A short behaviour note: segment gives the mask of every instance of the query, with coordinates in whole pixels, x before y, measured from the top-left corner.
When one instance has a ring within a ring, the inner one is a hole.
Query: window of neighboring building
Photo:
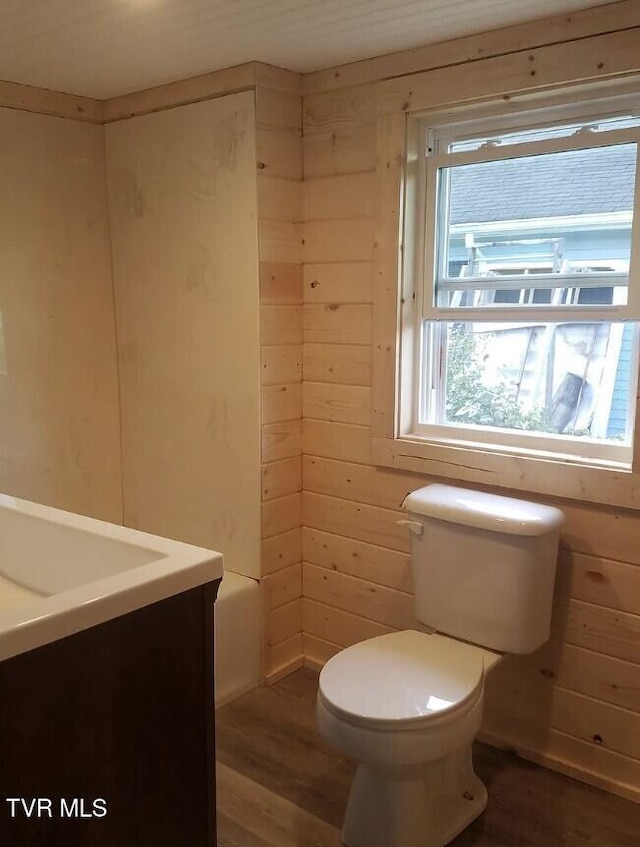
[[[576,117],[576,110],[526,114],[436,125],[426,117],[417,121],[417,163],[406,215],[412,226],[414,249],[407,251],[405,273],[413,278],[409,287],[417,301],[410,327],[404,326],[402,359],[412,376],[402,387],[406,437],[534,456],[566,457],[592,465],[631,467],[635,413],[640,310],[639,227],[634,217],[640,119],[630,114],[595,114],[591,103],[589,116]]]

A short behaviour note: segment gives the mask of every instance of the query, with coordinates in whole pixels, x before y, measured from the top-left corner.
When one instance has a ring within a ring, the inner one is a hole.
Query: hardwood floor
[[[326,746],[316,731],[314,707],[318,675],[304,668],[269,688],[257,688],[217,711],[218,847],[340,847],[340,827],[355,766]],[[452,843],[452,847],[640,847],[640,807],[486,745],[477,744],[474,752],[477,773],[489,789],[489,805],[485,813]]]

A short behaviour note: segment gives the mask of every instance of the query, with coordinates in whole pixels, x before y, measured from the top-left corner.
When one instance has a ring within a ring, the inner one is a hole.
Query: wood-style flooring
[[[216,712],[218,847],[340,847],[340,828],[355,765],[327,747],[316,731],[314,707],[318,675],[303,668],[271,687],[254,689]],[[640,806],[615,797],[486,745],[477,744],[474,750],[476,769],[489,790],[489,804],[485,813],[452,843],[452,847],[640,847]]]

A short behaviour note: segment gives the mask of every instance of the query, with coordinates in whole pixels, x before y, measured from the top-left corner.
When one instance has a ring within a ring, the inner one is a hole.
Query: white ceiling
[[[106,98],[254,60],[304,72],[542,17],[604,4],[607,0],[0,0],[0,79],[99,98]]]

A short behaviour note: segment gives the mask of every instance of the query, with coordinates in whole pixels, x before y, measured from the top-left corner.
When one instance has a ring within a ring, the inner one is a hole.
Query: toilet
[[[473,770],[471,744],[481,724],[485,676],[505,653],[529,654],[548,640],[559,536],[564,514],[558,509],[516,499],[434,483],[409,494],[402,505],[408,517],[400,522],[411,533],[411,556],[417,620],[429,631],[402,631],[369,639],[344,649],[328,661],[320,674],[317,704],[318,729],[327,742],[359,763],[349,796],[342,833],[345,847],[443,847],[485,810],[488,791]]]

